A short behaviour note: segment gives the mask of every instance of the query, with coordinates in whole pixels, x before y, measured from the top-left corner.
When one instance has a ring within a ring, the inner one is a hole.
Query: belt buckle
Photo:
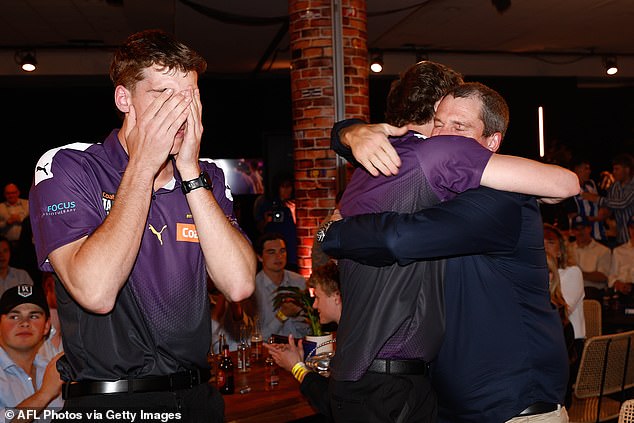
[[[516,417],[525,417],[544,414],[553,412],[561,410],[562,406],[561,404],[549,403],[541,402],[537,402],[530,405],[520,412]]]

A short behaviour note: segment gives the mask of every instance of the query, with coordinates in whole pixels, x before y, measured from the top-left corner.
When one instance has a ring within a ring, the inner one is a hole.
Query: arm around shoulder
[[[490,159],[482,175],[481,185],[500,190],[515,192],[553,199],[549,202],[557,201],[577,194],[581,191],[577,175],[562,167],[515,156],[493,154]]]

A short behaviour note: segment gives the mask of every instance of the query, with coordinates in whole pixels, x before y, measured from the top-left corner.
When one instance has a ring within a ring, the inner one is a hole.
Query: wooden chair
[[[585,299],[583,302],[583,307],[585,320],[586,332],[586,339],[602,335],[602,307],[600,302],[596,300],[590,299]]]
[[[634,399],[629,399],[624,402],[621,406],[619,416],[618,423],[634,423]]]
[[[568,411],[571,423],[600,422],[618,418],[620,411],[623,391],[634,386],[634,331],[598,336],[587,339],[582,355],[573,394],[571,405]]]

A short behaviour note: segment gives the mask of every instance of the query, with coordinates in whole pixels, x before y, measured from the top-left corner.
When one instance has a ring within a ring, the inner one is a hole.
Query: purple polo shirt
[[[108,380],[166,374],[193,367],[207,367],[206,355],[211,341],[206,267],[187,200],[180,189],[180,175],[175,171],[176,184],[170,189],[162,188],[153,193],[144,233],[133,270],[120,292],[113,310],[103,316],[84,311],[60,284],[56,288],[66,359],[62,373],[64,380]],[[51,251],[90,234],[104,221],[116,199],[116,194],[129,158],[117,138],[118,130],[114,130],[102,144],[72,144],[46,152],[37,163],[34,181],[30,194],[30,205],[37,256],[42,270],[53,271],[47,258]],[[208,172],[213,182],[213,194],[228,218],[236,225],[230,190],[226,186],[222,170],[210,161],[200,160],[201,169]],[[126,231],[118,235],[123,239]]]
[[[337,335],[337,353],[333,359],[332,376],[339,381],[360,379],[374,358],[414,359],[433,360],[438,353],[444,333],[444,295],[443,290],[444,260],[431,260],[413,263],[407,266],[394,265],[381,267],[365,265],[349,260],[339,260],[343,307]],[[420,134],[410,131],[406,136],[389,139],[403,161],[398,176],[374,177],[363,169],[356,169],[341,199],[340,209],[343,216],[388,211],[411,213],[449,199],[459,193],[479,186],[482,173],[492,153],[472,139],[455,136],[440,136],[425,140]]]
[[[484,170],[493,152],[483,147],[473,139],[457,136],[438,136],[425,139],[421,134],[411,131],[403,137],[389,138],[392,144],[402,158],[402,165],[397,176],[388,177],[382,176],[374,177],[362,169],[355,171],[342,197],[340,211],[344,217],[353,215],[386,211],[397,211],[398,203],[411,204],[419,195],[411,184],[405,183],[405,188],[399,190],[398,200],[385,201],[393,196],[394,189],[400,185],[413,173],[421,171],[427,180],[432,191],[440,201],[446,201],[467,190],[478,187]]]

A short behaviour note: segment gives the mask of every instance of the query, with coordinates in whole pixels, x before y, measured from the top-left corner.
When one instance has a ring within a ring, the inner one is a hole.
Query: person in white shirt
[[[290,302],[284,302],[278,310],[273,309],[273,300],[276,289],[281,286],[293,286],[306,290],[306,281],[304,277],[297,273],[285,269],[287,262],[286,242],[280,233],[264,233],[256,243],[256,254],[262,265],[262,270],[256,274],[255,283],[256,281],[255,296],[257,310],[253,314],[258,314],[262,335],[265,341],[271,334],[286,335],[292,334],[296,338],[301,338],[308,333],[309,327],[304,318],[299,316],[300,310],[298,306]]]
[[[4,292],[0,298],[0,416],[12,418],[13,408],[33,410],[41,410],[47,407],[60,407],[64,404],[61,395],[62,382],[55,364],[61,353],[49,361],[44,360],[37,352],[51,329],[49,309],[44,293],[40,287],[28,285],[19,285]],[[19,421],[30,421],[30,419],[22,419]]]
[[[632,286],[634,282],[634,215],[628,222],[628,229],[630,238],[628,242],[617,247],[613,250],[611,268],[609,278],[609,286],[614,288],[615,291],[625,295],[630,295],[632,292]]]
[[[592,228],[590,223],[579,215],[573,220],[572,229],[572,233],[576,239],[573,245],[573,254],[574,262],[582,269],[584,283],[586,294],[586,298],[594,299],[601,301],[603,296],[603,292],[608,286],[608,276],[610,273],[610,266],[612,253],[610,249],[604,245],[596,241],[591,235]]]
[[[582,351],[586,336],[585,319],[583,308],[583,301],[585,297],[584,286],[584,282],[581,269],[577,265],[568,266],[568,254],[564,236],[557,228],[548,224],[544,224],[544,245],[547,253],[553,255],[557,260],[561,291],[568,307],[568,318],[574,329],[575,347],[578,352]]]

